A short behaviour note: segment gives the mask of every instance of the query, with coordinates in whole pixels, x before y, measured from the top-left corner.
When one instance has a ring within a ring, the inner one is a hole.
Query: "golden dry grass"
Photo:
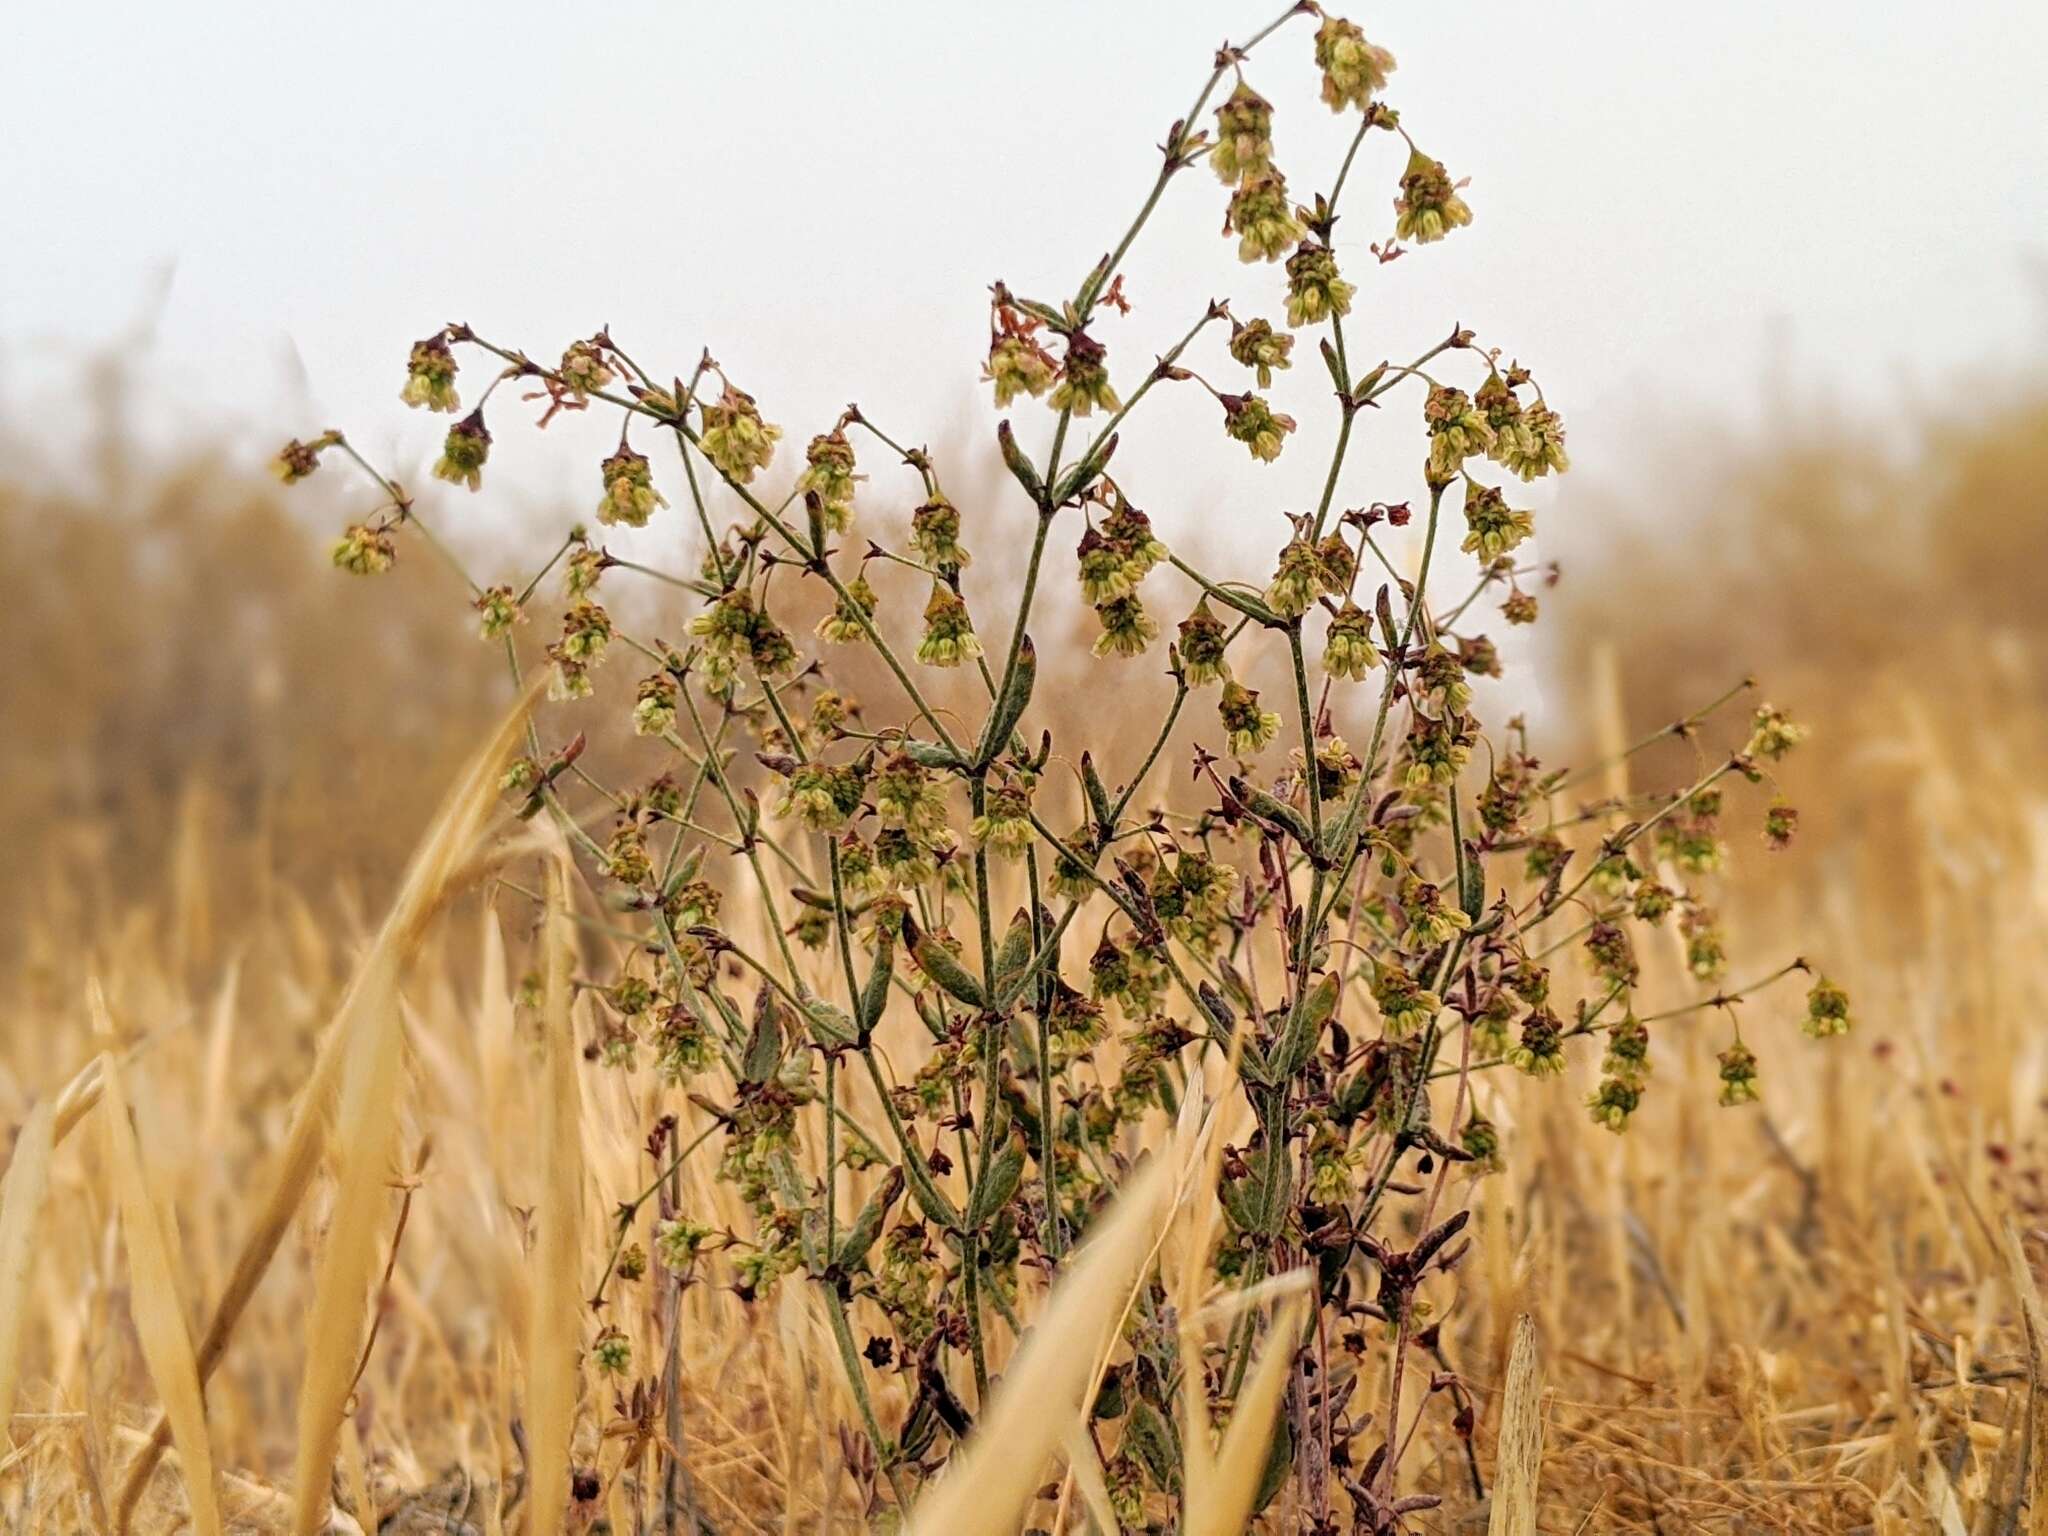
[[[591,1036],[586,999],[537,943],[542,914],[523,895],[486,887],[440,915],[400,902],[410,965],[390,949],[384,895],[500,703],[491,664],[419,586],[339,596],[271,502],[191,474],[151,490],[143,520],[185,532],[187,559],[241,562],[229,587],[279,583],[308,629],[284,648],[272,703],[250,701],[247,661],[216,658],[192,589],[137,565],[118,516],[16,491],[0,497],[0,521],[52,546],[80,613],[45,592],[22,623],[46,624],[48,666],[8,679],[5,717],[33,721],[36,750],[7,758],[8,956],[0,978],[0,1122],[10,1133],[0,1230],[0,1518],[15,1530],[109,1529],[162,1408],[178,1408],[187,1371],[207,1372],[203,1466],[188,1413],[173,1413],[172,1454],[138,1487],[137,1530],[204,1529],[207,1488],[227,1530],[517,1531],[573,1475],[577,1520],[623,1532],[661,1528],[651,1443],[669,1433],[573,1356],[605,1322],[626,1332],[641,1370],[678,1372],[689,1477],[673,1497],[722,1533],[863,1528],[842,1426],[858,1423],[817,1290],[790,1282],[755,1304],[712,1284],[687,1289],[674,1362],[650,1284],[597,1318],[568,1307],[606,1262],[605,1207],[646,1184],[643,1128],[660,1107],[703,1121],[650,1071],[599,1071],[562,1048]],[[1882,614],[1773,620],[1737,655],[1687,623],[1679,596],[1696,569],[1637,565],[1623,654],[1658,659],[1579,699],[1589,738],[1648,728],[1696,700],[1663,689],[1753,666],[1823,731],[1797,776],[1810,845],[1786,856],[1796,910],[1729,901],[1752,955],[1796,940],[1854,985],[1859,1029],[1840,1049],[1801,1048],[1795,995],[1758,997],[1743,1014],[1766,1065],[1761,1107],[1714,1108],[1715,1014],[1675,1023],[1635,1129],[1617,1139],[1587,1121],[1581,1065],[1562,1087],[1484,1075],[1479,1090],[1508,1147],[1508,1170],[1470,1186],[1476,1252],[1428,1292],[1446,1354],[1476,1393],[1472,1455],[1433,1412],[1402,1476],[1448,1501],[1431,1528],[1477,1532],[1924,1531],[1992,1536],[2045,1517],[2040,1299],[2048,1081],[2048,807],[2037,790],[2039,618],[2004,582],[2048,528],[2039,511],[2009,519],[2002,553],[1969,507],[2037,507],[2042,437],[1997,422],[1979,434],[1938,434],[1927,459],[1840,500],[1882,508],[1915,562],[1958,541],[1951,565],[1890,567],[1879,544],[1857,566],[1930,649],[1885,653]],[[1007,1408],[1002,1384],[1039,1405],[1078,1399],[1102,1364],[1133,1261],[1162,1256],[1186,1328],[1218,1327],[1193,1279],[1213,1221],[1213,1161],[1196,1110],[1158,1150],[1176,1190],[1100,1236],[1099,1284],[1022,1298],[1030,1355],[999,1337],[993,1419],[1031,1523],[1076,1531],[1105,1505],[1096,1453],[1051,1411]],[[1809,555],[1855,543],[1813,497],[1850,481],[1855,452],[1738,464],[1757,527],[1809,529],[1806,552],[1761,561],[1791,607]],[[1231,1439],[1188,1462],[1216,1531],[1233,1530],[1251,1448]],[[423,656],[444,670],[438,704],[379,738],[372,723]],[[962,1500],[933,1530],[1017,1528],[991,1479]],[[1695,999],[1676,954],[1646,954],[1645,1010]],[[482,875],[469,834],[439,843],[437,886]],[[2014,637],[1989,661],[1961,605],[1979,595]],[[731,1202],[703,1156],[679,1174],[686,1204]],[[131,675],[145,632],[176,653],[147,689]],[[1291,1530],[1308,1490],[1287,1488],[1267,1524]],[[529,968],[549,977],[540,1008],[517,997]],[[1369,1354],[1358,1400],[1387,1395]],[[874,1407],[891,1420],[906,1404],[894,1380]],[[1246,1399],[1282,1382],[1255,1370]],[[1615,590],[1582,566],[1580,591]]]

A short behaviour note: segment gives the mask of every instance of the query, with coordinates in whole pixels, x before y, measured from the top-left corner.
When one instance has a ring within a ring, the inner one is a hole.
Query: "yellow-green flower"
[[[1485,453],[1493,446],[1494,434],[1485,417],[1465,392],[1451,386],[1432,386],[1425,400],[1424,419],[1430,446],[1428,469],[1432,481],[1445,484],[1455,476],[1466,458]]]
[[[1258,693],[1233,680],[1224,683],[1219,706],[1219,718],[1227,734],[1228,750],[1236,757],[1249,757],[1263,751],[1273,740],[1280,726],[1279,715],[1259,708]]]
[[[1590,1116],[1595,1123],[1618,1135],[1626,1130],[1629,1119],[1640,1105],[1643,1089],[1642,1084],[1617,1078],[1605,1078],[1587,1101]]]
[[[459,408],[460,402],[455,386],[457,367],[452,350],[444,337],[439,334],[414,343],[409,358],[407,376],[400,398],[409,406],[451,413]]]
[[[1357,24],[1337,17],[1325,17],[1315,36],[1315,60],[1323,75],[1322,98],[1334,112],[1352,106],[1362,109],[1368,106],[1374,93],[1386,88],[1388,75],[1397,67],[1391,52],[1368,42]]]
[[[1215,142],[1210,155],[1210,165],[1226,185],[1233,185],[1271,169],[1272,134],[1272,106],[1240,78],[1231,96],[1216,109],[1217,127]]]
[[[836,600],[834,609],[821,620],[817,627],[817,634],[828,643],[841,644],[857,642],[865,638],[867,632],[861,621],[863,617],[872,618],[877,606],[877,597],[863,574],[857,574],[851,582],[845,584],[845,595]]]
[[[1281,616],[1294,617],[1305,612],[1323,588],[1322,564],[1315,547],[1298,535],[1284,547],[1280,554],[1275,574],[1264,593],[1265,604]]]
[[[1059,371],[1058,366],[1044,346],[1035,339],[1036,322],[1019,322],[1009,312],[1004,317],[1007,329],[993,336],[982,374],[983,381],[993,383],[996,405],[1007,406],[1020,394],[1038,398],[1051,388]]]
[[[625,884],[634,885],[643,883],[652,878],[653,870],[644,829],[633,821],[621,821],[615,829],[605,849],[605,866],[608,876]]]
[[[984,814],[975,818],[970,827],[970,834],[976,845],[1011,859],[1020,858],[1032,845],[1034,830],[1030,819],[1032,779],[1028,774],[1008,775],[990,789]]]
[[[1533,516],[1529,511],[1510,509],[1501,490],[1467,481],[1463,509],[1469,531],[1461,544],[1462,551],[1488,561],[1510,553],[1533,534]]]
[[[1178,650],[1185,680],[1193,688],[1227,680],[1230,676],[1226,654],[1227,629],[1212,611],[1205,594],[1198,602],[1194,611],[1178,625]]]
[[[601,469],[604,492],[595,513],[599,522],[608,525],[645,526],[654,510],[668,504],[653,487],[651,465],[648,459],[622,444],[615,453],[604,461]]]
[[[557,370],[560,386],[565,393],[579,405],[587,403],[590,394],[604,389],[614,381],[616,375],[604,358],[599,339],[574,342],[565,350]]]
[[[487,461],[492,440],[479,409],[453,424],[446,435],[442,453],[433,467],[433,476],[446,482],[465,485],[473,492],[480,489],[482,468]]]
[[[772,460],[775,445],[782,435],[781,428],[763,421],[753,397],[727,383],[718,402],[701,406],[702,424],[700,443],[703,452],[727,479],[745,485]]]
[[[355,575],[375,575],[390,569],[396,557],[395,539],[387,528],[356,524],[348,527],[331,549],[331,560],[336,567]]]
[[[1738,1040],[1718,1056],[1720,1088],[1718,1096],[1721,1106],[1732,1107],[1758,1101],[1760,1096],[1757,1080],[1757,1060],[1753,1053]]]
[[[1773,761],[1780,760],[1801,743],[1808,734],[1807,728],[1794,722],[1782,710],[1766,702],[1758,708],[1754,717],[1752,735],[1746,749],[1746,755],[1763,757]]]
[[[1324,670],[1333,677],[1360,682],[1378,663],[1379,657],[1373,643],[1370,615],[1348,599],[1331,622],[1326,638],[1323,660]]]
[[[1824,976],[1819,976],[1808,994],[1808,1012],[1802,1026],[1805,1033],[1814,1038],[1830,1038],[1848,1033],[1851,1027],[1849,1000],[1844,990]]]
[[[1443,165],[1413,148],[1401,182],[1401,194],[1394,203],[1397,215],[1396,236],[1423,244],[1441,240],[1451,229],[1469,225],[1473,216],[1457,190],[1463,183],[1453,183]]]
[[[292,439],[274,456],[269,465],[272,475],[287,485],[294,484],[308,477],[318,469],[320,453],[340,440],[338,434],[329,432],[308,443]]]
[[[962,524],[960,512],[942,493],[934,492],[932,498],[916,509],[911,519],[911,546],[928,565],[943,574],[954,574],[971,562],[971,556],[959,542]]]
[[[1296,429],[1296,422],[1290,416],[1273,411],[1265,400],[1255,394],[1221,395],[1219,399],[1225,411],[1226,432],[1232,438],[1246,445],[1252,456],[1263,463],[1278,459],[1284,445],[1284,438]]]
[[[856,483],[866,477],[856,474],[854,451],[843,430],[835,428],[832,432],[815,436],[808,447],[806,455],[807,468],[799,480],[799,489],[817,497],[824,523],[832,531],[843,532],[851,525],[853,513],[852,504]]]
[[[477,597],[472,605],[479,615],[479,631],[481,638],[488,641],[501,638],[517,623],[522,621],[524,616],[511,587],[500,585],[488,589]]]
[[[1239,236],[1239,259],[1245,263],[1280,260],[1303,238],[1304,230],[1296,216],[1287,193],[1285,179],[1275,170],[1248,179],[1233,196],[1226,217],[1225,232]]]
[[[1562,1073],[1566,1064],[1559,1021],[1549,1007],[1539,1006],[1524,1018],[1518,1042],[1506,1052],[1506,1062],[1517,1070],[1533,1077],[1554,1076]]]
[[[1120,402],[1110,383],[1106,366],[1106,349],[1083,331],[1076,331],[1067,338],[1066,353],[1049,403],[1053,409],[1070,413],[1077,418],[1088,418],[1097,407],[1112,413],[1119,408]]]
[[[638,686],[633,716],[635,730],[638,735],[660,737],[673,730],[676,722],[678,697],[675,680],[666,672],[657,672],[642,679]]]
[[[942,583],[935,582],[924,614],[925,629],[916,653],[919,661],[931,666],[950,668],[984,654],[982,645],[975,633],[966,606],[960,597]]]
[[[1503,440],[1494,456],[1500,464],[1526,482],[1552,472],[1562,473],[1569,469],[1563,424],[1557,413],[1540,401],[1522,411],[1515,432]]]
[[[1142,654],[1158,634],[1158,627],[1136,595],[1128,593],[1098,605],[1096,611],[1103,629],[1091,649],[1096,657],[1122,656],[1129,657]]]
[[[1285,332],[1275,332],[1270,323],[1261,317],[1241,324],[1233,322],[1233,332],[1228,347],[1231,357],[1241,365],[1255,370],[1256,382],[1260,388],[1271,388],[1274,371],[1288,369],[1294,338]]]
[[[1327,246],[1305,241],[1287,261],[1286,269],[1289,280],[1287,311],[1290,325],[1298,328],[1349,314],[1356,287],[1340,277],[1334,255]]]

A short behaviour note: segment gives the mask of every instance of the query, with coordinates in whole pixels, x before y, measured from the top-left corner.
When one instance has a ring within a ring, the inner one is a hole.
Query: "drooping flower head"
[[[454,412],[461,404],[455,386],[457,366],[452,350],[444,336],[437,334],[415,343],[411,349],[406,380],[400,398],[409,406],[443,412]]]
[[[1472,213],[1458,192],[1463,182],[1454,183],[1441,163],[1413,149],[1401,182],[1400,196],[1395,200],[1397,237],[1425,244],[1441,240],[1451,229],[1470,225]]]
[[[1392,53],[1367,41],[1358,25],[1347,20],[1326,16],[1315,37],[1315,60],[1323,75],[1322,98],[1335,113],[1350,105],[1362,109],[1368,106],[1374,93],[1383,90],[1396,64]]]
[[[1272,142],[1271,135],[1273,108],[1241,78],[1230,97],[1216,109],[1217,127],[1215,142],[1210,154],[1210,165],[1225,185],[1234,185],[1271,169]]]

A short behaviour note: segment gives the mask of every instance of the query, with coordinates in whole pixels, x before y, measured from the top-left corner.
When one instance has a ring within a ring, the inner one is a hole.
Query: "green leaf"
[[[903,922],[904,937],[910,946],[913,960],[921,971],[944,991],[960,1002],[979,1008],[986,1007],[988,999],[980,983],[963,966],[957,956],[934,935],[920,931],[907,913]]]
[[[782,1029],[777,1015],[779,1010],[770,990],[764,985],[758,994],[751,1030],[741,1064],[742,1081],[757,1086],[773,1077],[779,1067],[782,1053]]]
[[[1012,1139],[995,1158],[971,1200],[968,1218],[970,1226],[978,1228],[1005,1206],[1014,1195],[1021,1181],[1025,1160],[1022,1144]]]
[[[863,1262],[880,1236],[889,1214],[902,1194],[906,1183],[901,1167],[892,1167],[842,1236],[833,1257],[834,1266],[844,1272]]]
[[[858,1006],[857,1035],[862,1043],[872,1036],[886,1009],[893,973],[894,939],[884,932],[877,948],[873,968],[859,998]]]
[[[1028,634],[1022,638],[1008,684],[987,720],[975,756],[976,763],[984,767],[994,761],[1007,745],[1033,694],[1038,668],[1035,646]]]

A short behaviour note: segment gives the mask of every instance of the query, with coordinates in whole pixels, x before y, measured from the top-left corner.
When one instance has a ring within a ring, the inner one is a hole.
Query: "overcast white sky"
[[[1154,145],[1192,98],[1214,47],[1270,20],[1275,0],[839,4],[215,3],[13,4],[0,17],[0,398],[15,434],[61,436],[69,404],[46,391],[72,352],[124,331],[165,270],[148,426],[232,435],[255,459],[286,433],[339,424],[417,474],[446,422],[406,413],[395,398],[409,341],[452,318],[547,356],[602,322],[643,361],[683,370],[706,343],[798,445],[852,398],[897,433],[932,441],[993,416],[975,381],[989,281],[1064,296],[1128,221],[1154,172]],[[1408,357],[1458,319],[1537,369],[1583,469],[1618,457],[1645,405],[1725,397],[1732,415],[1773,358],[1870,410],[1968,364],[2041,354],[2048,223],[2048,119],[2038,78],[2048,39],[2043,0],[1685,5],[1615,0],[1375,6],[1350,12],[1401,64],[1388,95],[1419,142],[1470,183],[1474,226],[1381,271],[1363,246],[1388,232],[1401,154],[1377,134],[1348,191],[1338,253],[1361,286],[1352,355]],[[1097,328],[1126,382],[1216,294],[1245,314],[1279,313],[1277,268],[1241,268],[1219,234],[1223,192],[1204,168],[1180,178],[1130,268],[1135,314]],[[1215,408],[1190,387],[1166,402],[1119,468],[1170,530],[1173,499],[1298,505],[1312,494],[1328,408],[1307,346],[1282,401],[1305,419],[1299,449],[1268,471],[1221,442],[1190,472],[1185,433],[1215,431]],[[1247,75],[1278,107],[1278,155],[1298,196],[1330,182],[1345,130],[1316,99],[1308,22],[1295,21],[1253,56]],[[493,421],[505,470],[589,501],[604,427],[535,449],[506,411]],[[1404,410],[1398,437],[1379,422],[1344,501],[1413,493],[1413,418]],[[1219,345],[1189,360],[1239,388]]]

